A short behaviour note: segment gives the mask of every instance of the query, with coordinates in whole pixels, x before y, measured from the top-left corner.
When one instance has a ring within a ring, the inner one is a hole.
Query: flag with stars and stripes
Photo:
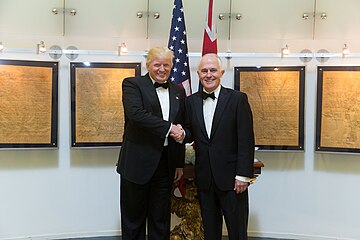
[[[185,22],[182,0],[174,0],[173,13],[168,46],[174,53],[173,67],[170,76],[170,80],[176,83],[184,88],[186,92],[186,96],[192,94],[191,83],[188,53],[187,40]]]

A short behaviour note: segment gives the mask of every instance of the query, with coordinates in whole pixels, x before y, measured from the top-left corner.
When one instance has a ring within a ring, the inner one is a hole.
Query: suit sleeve
[[[191,131],[191,126],[190,121],[191,117],[190,117],[192,113],[191,109],[190,98],[188,97],[186,97],[185,102],[185,116],[184,125],[183,127],[185,132],[185,136],[184,143],[190,143],[194,140],[193,139]]]
[[[126,78],[123,82],[122,87],[123,95],[122,97],[125,115],[127,119],[126,120],[131,122],[145,131],[148,131],[157,136],[164,138],[170,128],[171,123],[164,120],[162,118],[155,115],[151,112],[145,109],[143,100],[144,101],[140,88],[136,82],[135,83],[135,78]]]
[[[175,167],[178,168],[183,168],[185,163],[185,145],[184,141],[181,143],[176,143],[174,139],[170,137],[168,142],[172,141],[176,147]],[[180,97],[179,109],[177,117],[174,123],[177,124],[181,124],[183,127],[184,129],[185,107],[185,91],[182,87],[178,90],[180,91],[178,96]]]
[[[237,170],[236,175],[252,178],[253,176],[253,172],[254,150],[255,144],[253,128],[253,121],[251,109],[246,94],[242,94],[241,93],[237,111],[238,125],[237,127],[238,133],[238,153]]]

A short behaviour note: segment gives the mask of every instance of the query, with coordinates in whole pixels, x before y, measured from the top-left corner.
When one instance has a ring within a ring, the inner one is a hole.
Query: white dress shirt
[[[220,85],[213,91],[216,99],[213,99],[209,97],[205,100],[203,100],[203,106],[204,120],[207,133],[207,134],[210,139],[211,134],[211,130],[213,121],[214,114],[216,107],[220,91],[221,87]],[[209,92],[205,91],[205,88],[203,91],[210,94]]]
[[[159,100],[162,112],[163,120],[168,121],[169,121],[170,104],[169,93],[169,88],[166,89],[162,87],[159,87],[155,89]],[[170,132],[171,128],[171,125],[166,135],[165,141],[164,142],[164,146],[167,146],[168,144],[168,136]],[[156,82],[152,79],[153,84]]]

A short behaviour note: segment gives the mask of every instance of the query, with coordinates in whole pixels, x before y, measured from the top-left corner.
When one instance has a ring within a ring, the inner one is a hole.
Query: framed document
[[[31,61],[9,60],[0,60],[0,148],[53,148],[57,147],[58,109],[58,62],[53,62]]]
[[[235,89],[246,93],[253,113],[255,144],[260,150],[304,150],[304,104],[305,82],[305,67],[297,67],[235,67]]]
[[[316,144],[315,151],[340,152],[347,152],[360,153],[360,66],[354,67],[348,66],[344,67],[336,66],[318,67],[317,72],[317,90],[316,135]]]
[[[122,82],[124,78],[140,75],[141,67],[141,63],[92,63],[85,65],[81,62],[71,63],[71,119],[72,147],[94,147],[121,146],[124,127],[124,114],[122,102]]]

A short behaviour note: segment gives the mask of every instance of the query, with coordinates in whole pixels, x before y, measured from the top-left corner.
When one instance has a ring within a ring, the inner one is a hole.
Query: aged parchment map
[[[240,90],[248,94],[249,102],[253,111],[255,139],[256,145],[283,146],[299,146],[299,140],[299,75],[299,71],[259,71],[251,72],[245,71],[240,73]]]
[[[75,111],[76,119],[76,132],[75,134],[76,142],[88,142],[101,143],[122,142],[122,138],[124,125],[124,118],[122,102],[122,90],[121,86],[124,78],[132,76],[135,76],[135,69],[127,68],[76,68],[76,87],[75,99],[76,107]]]
[[[320,147],[341,148],[349,148],[360,149],[360,71],[324,71],[323,72],[322,86],[321,115],[321,124]]]
[[[46,67],[16,66],[14,65],[0,65],[0,144],[51,144],[52,91],[52,67]]]

